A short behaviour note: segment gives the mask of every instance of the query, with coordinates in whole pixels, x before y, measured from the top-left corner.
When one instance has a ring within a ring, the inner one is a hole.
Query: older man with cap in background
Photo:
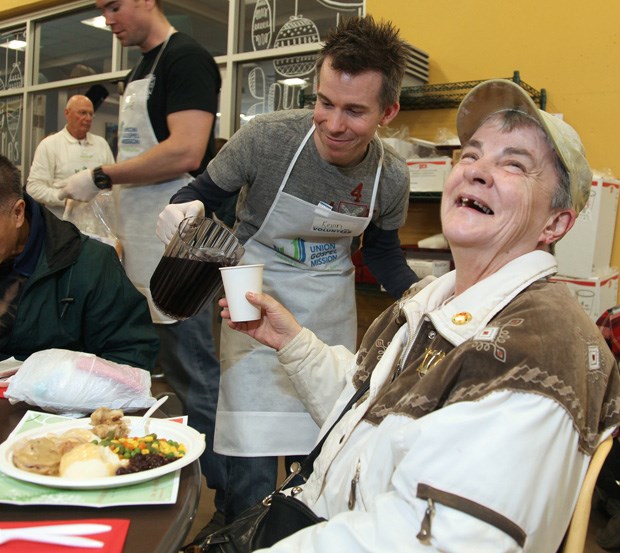
[[[370,388],[330,432],[306,484],[294,490],[296,497],[327,521],[306,528],[276,543],[269,551],[385,551],[458,552],[469,551],[557,551],[568,526],[592,453],[620,422],[620,379],[615,361],[600,332],[564,284],[547,279],[558,270],[552,246],[569,231],[586,202],[591,184],[591,174],[578,134],[566,123],[538,109],[519,85],[502,79],[479,84],[464,98],[456,117],[463,154],[445,183],[441,207],[442,225],[455,261],[455,270],[436,279],[428,277],[425,285],[387,309],[370,327],[357,354],[325,345],[270,296],[248,293],[248,299],[263,310],[261,321],[226,324],[274,348],[301,399],[325,433],[354,392]],[[226,299],[221,300],[223,318],[229,319]]]
[[[85,95],[74,95],[69,98],[64,111],[66,125],[62,130],[43,139],[39,144],[35,152],[26,187],[30,196],[48,208],[59,218],[63,217],[66,199],[59,199],[60,188],[55,186],[77,172],[104,164],[114,164],[114,156],[106,140],[102,137],[89,132],[95,115],[92,101]]]

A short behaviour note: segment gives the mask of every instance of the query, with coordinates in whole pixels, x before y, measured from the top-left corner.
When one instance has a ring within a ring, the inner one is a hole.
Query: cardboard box
[[[438,277],[450,271],[450,260],[426,259],[419,259],[407,258],[406,261],[409,266],[417,275],[421,279],[429,275],[432,275]]]
[[[382,138],[382,141],[393,149],[401,156],[406,159],[414,155],[414,148],[413,144],[409,141],[396,138]]]
[[[609,273],[611,256],[620,186],[620,180],[598,178],[593,181],[589,199],[570,232],[557,243],[555,253],[559,268],[557,273],[567,276],[585,278],[597,275],[604,275]]]
[[[618,271],[612,270],[606,275],[579,279],[561,275],[555,275],[548,280],[559,282],[564,282],[591,318],[595,321],[608,309],[617,305],[618,283]]]
[[[452,161],[450,157],[443,156],[434,158],[422,158],[408,159],[407,164],[409,168],[410,176],[410,192],[441,192],[445,181],[452,167]]]

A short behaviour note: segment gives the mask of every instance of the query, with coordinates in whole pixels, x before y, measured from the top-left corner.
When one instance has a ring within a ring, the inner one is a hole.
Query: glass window
[[[164,12],[171,24],[178,30],[191,36],[209,51],[213,57],[226,55],[227,41],[229,0],[210,0],[205,4],[204,0],[166,0],[163,4]],[[123,49],[123,59],[121,65],[122,69],[131,69],[138,64],[141,54],[140,48],[136,46]]]
[[[240,65],[240,75],[241,91],[239,101],[240,125],[252,117],[264,113],[286,109],[292,109],[301,107],[300,96],[301,91],[305,89],[308,94],[315,89],[315,82],[314,66],[315,54],[306,54],[247,63]]]
[[[85,85],[74,87],[55,89],[43,92],[35,93],[32,97],[33,120],[31,140],[33,154],[41,139],[60,130],[66,125],[64,110],[69,98],[76,94],[83,94],[90,98],[95,108],[95,114],[90,131],[91,133],[105,137],[115,155],[117,146],[116,142],[118,121],[119,97],[116,83],[104,82],[91,85]]]
[[[51,82],[72,78],[88,76],[111,71],[112,67],[111,57],[113,34],[107,29],[103,29],[92,25],[92,20],[98,17],[101,13],[96,9],[89,9],[70,13],[43,21],[38,25],[39,37],[38,51],[39,55],[38,72],[32,80],[36,84]]]
[[[59,0],[51,0],[43,12],[33,12],[17,24],[0,30],[0,152],[5,154],[27,174],[32,155],[42,138],[61,129],[65,125],[64,106],[71,95],[77,93],[96,95],[104,86],[106,95],[97,107],[92,132],[106,137],[115,152],[118,117],[119,91],[117,85],[138,62],[142,53],[138,46],[122,47],[101,18],[101,12],[93,3],[67,4]],[[192,36],[217,59],[223,79],[221,100],[222,114],[216,114],[216,136],[229,136],[249,118],[260,113],[301,107],[303,94],[316,94],[314,63],[321,41],[328,29],[333,28],[341,17],[363,14],[364,0],[163,0],[164,13],[175,28]],[[235,36],[235,44],[229,52],[228,41],[231,35]],[[34,68],[32,77],[24,74],[25,66]],[[274,48],[285,48],[281,56],[274,56]],[[235,13],[239,19],[229,20],[229,13]]]
[[[142,54],[140,48],[136,46],[132,47],[127,47],[122,49],[123,53],[121,66],[123,69],[130,70],[137,66],[140,60],[141,54]]]
[[[21,141],[23,125],[23,95],[17,96],[7,96],[0,98],[0,151],[16,165],[20,168],[22,161],[22,154]]]
[[[226,54],[227,44],[229,0],[165,0],[163,4],[164,12],[172,25],[178,30],[186,33],[194,38],[210,52],[212,56],[221,56]]]
[[[15,30],[5,31],[0,35],[0,90],[24,89],[24,72],[26,49],[26,31],[25,26]],[[23,94],[15,95],[0,96],[0,152],[10,159],[14,164],[21,168],[22,160],[22,141],[24,106]]]
[[[296,46],[320,42],[327,30],[336,26],[339,17],[361,14],[363,0],[259,0],[241,3],[241,17],[243,24],[240,49],[244,52],[256,51],[287,46]]]
[[[19,88],[24,87],[24,72],[26,49],[26,29],[24,27],[16,30],[6,31],[0,34],[0,90]]]

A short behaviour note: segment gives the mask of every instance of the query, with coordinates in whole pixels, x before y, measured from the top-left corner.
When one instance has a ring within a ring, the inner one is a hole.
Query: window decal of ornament
[[[21,161],[21,146],[19,140],[21,133],[21,117],[23,109],[23,99],[21,95],[16,97],[4,97],[0,103],[0,151],[6,155],[14,164],[19,165]],[[0,90],[17,89],[24,87],[22,67],[23,61],[19,58],[24,56],[23,51],[12,47],[5,47],[5,53],[4,66],[0,68],[5,76],[5,81],[0,83]],[[19,30],[2,36],[0,40],[8,46],[11,41],[16,40],[25,42],[26,34],[24,30]]]
[[[341,10],[346,10],[356,8],[362,8],[364,4],[363,0],[326,0],[317,0],[319,4],[321,4],[329,8]]]
[[[9,136],[9,142],[7,145],[7,156],[13,163],[18,164],[20,163],[20,154],[21,152],[19,138],[21,128],[22,98],[18,97],[19,98],[11,98],[6,100],[6,119]]]
[[[265,112],[265,92],[266,86],[264,70],[260,67],[253,67],[248,74],[248,87],[251,97],[259,101],[250,106],[247,111],[247,116],[253,116],[261,114]]]
[[[268,0],[258,0],[254,8],[251,31],[252,35],[252,43],[254,51],[269,49],[274,29],[274,25],[271,5]]]
[[[293,46],[320,42],[320,37],[318,29],[313,21],[300,15],[295,14],[284,24],[278,32],[274,44],[274,48]],[[284,58],[274,60],[273,64],[277,73],[287,78],[305,76],[313,71],[316,58],[315,52],[310,54],[291,56]]]

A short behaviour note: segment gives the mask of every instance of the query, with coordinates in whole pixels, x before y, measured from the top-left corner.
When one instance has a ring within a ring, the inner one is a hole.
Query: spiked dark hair
[[[389,22],[377,22],[370,16],[341,19],[337,26],[327,33],[323,47],[319,53],[316,63],[316,69],[319,76],[322,65],[329,58],[328,62],[334,70],[354,75],[370,70],[382,73],[383,83],[379,100],[382,110],[398,101],[406,62],[406,46],[404,41],[399,38],[399,31]]]

